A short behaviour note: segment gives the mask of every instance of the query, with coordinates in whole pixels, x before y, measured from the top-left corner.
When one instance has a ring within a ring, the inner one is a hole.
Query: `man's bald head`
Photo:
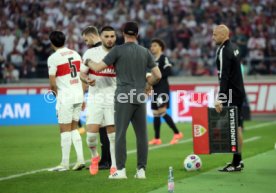
[[[226,25],[222,24],[217,26],[216,26],[213,31],[213,39],[216,43],[217,45],[221,45],[223,43],[227,40],[229,39],[229,29]]]

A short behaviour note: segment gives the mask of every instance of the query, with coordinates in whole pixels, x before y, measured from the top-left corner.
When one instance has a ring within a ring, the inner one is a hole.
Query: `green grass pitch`
[[[27,193],[31,192],[48,193],[87,193],[91,192],[96,193],[127,193],[166,192],[168,170],[169,166],[173,166],[175,178],[176,186],[175,192],[231,192],[233,184],[243,188],[234,191],[239,192],[257,190],[259,182],[266,182],[265,186],[270,187],[266,190],[260,188],[260,192],[273,192],[276,187],[275,183],[270,181],[276,177],[275,162],[276,156],[271,156],[276,153],[274,146],[276,140],[276,122],[249,121],[245,123],[244,140],[244,150],[243,157],[245,160],[245,169],[241,173],[229,174],[223,174],[216,171],[216,169],[232,159],[231,154],[200,155],[203,165],[200,171],[192,172],[186,172],[183,168],[183,161],[186,156],[193,152],[191,139],[192,135],[191,124],[187,123],[179,123],[178,127],[185,135],[183,140],[178,145],[168,145],[173,135],[171,130],[163,123],[161,130],[161,137],[163,141],[163,145],[152,148],[150,146],[147,171],[146,170],[147,180],[141,180],[134,179],[136,167],[135,138],[133,130],[130,126],[128,130],[127,141],[128,155],[126,168],[128,180],[108,180],[109,170],[100,171],[97,176],[91,176],[87,170],[62,172],[58,173],[45,171],[46,168],[55,166],[60,162],[61,156],[59,131],[58,126],[52,125],[38,126],[22,126],[0,127],[0,192],[7,193]],[[89,158],[89,152],[85,142],[85,135],[82,135],[85,157],[87,161]],[[71,164],[76,161],[75,151],[72,145],[71,154]],[[153,138],[153,130],[152,125],[149,125],[149,139]],[[264,156],[266,158],[264,164],[259,163]],[[251,188],[247,183],[253,184]]]

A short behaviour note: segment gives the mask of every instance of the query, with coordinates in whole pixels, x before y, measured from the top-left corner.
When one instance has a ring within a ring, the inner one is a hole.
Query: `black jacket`
[[[232,97],[235,98],[240,99],[242,100],[245,96],[245,92],[242,74],[241,70],[241,66],[238,49],[235,48],[229,40],[227,40],[218,48],[216,56],[216,62],[218,71],[219,85],[220,89],[218,94],[223,93],[227,95],[229,98],[229,91],[231,88],[232,92]]]

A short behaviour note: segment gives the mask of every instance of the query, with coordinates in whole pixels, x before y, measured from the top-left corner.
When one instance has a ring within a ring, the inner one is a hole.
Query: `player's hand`
[[[223,101],[218,100],[216,101],[215,102],[215,108],[217,113],[223,112],[222,111],[222,107],[223,109],[222,102]]]
[[[94,79],[90,79],[89,76],[86,80],[87,84],[90,86],[95,86],[96,82],[96,80]]]
[[[147,83],[146,84],[145,92],[147,95],[151,95],[153,89],[151,85]]]

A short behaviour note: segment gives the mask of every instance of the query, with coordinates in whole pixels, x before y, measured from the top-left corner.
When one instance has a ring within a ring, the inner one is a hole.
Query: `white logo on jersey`
[[[233,51],[235,52],[233,52],[235,56],[239,55],[239,50],[237,49],[235,50]]]

